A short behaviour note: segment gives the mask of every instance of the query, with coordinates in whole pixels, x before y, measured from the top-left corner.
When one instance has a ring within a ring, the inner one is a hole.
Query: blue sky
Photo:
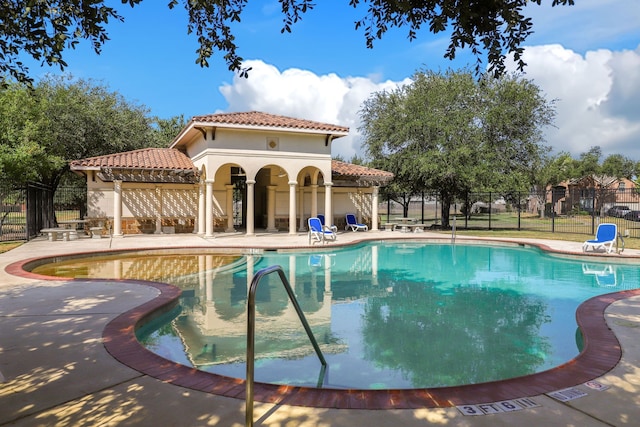
[[[362,102],[373,92],[401,85],[418,69],[455,69],[474,65],[474,59],[468,52],[460,51],[455,61],[444,60],[443,55],[448,44],[448,33],[434,35],[424,29],[412,43],[406,39],[406,29],[392,29],[370,49],[366,49],[363,31],[354,29],[354,22],[366,12],[362,7],[355,10],[345,1],[320,2],[295,25],[292,33],[281,34],[282,16],[277,1],[250,1],[234,31],[240,54],[253,69],[248,80],[229,72],[221,54],[215,52],[207,69],[196,64],[197,36],[187,34],[187,15],[181,6],[169,11],[164,0],[148,0],[132,9],[114,0],[113,4],[125,18],[125,23],[111,22],[107,27],[110,38],[98,57],[87,43],[67,52],[65,59],[69,65],[64,71],[76,77],[94,79],[125,96],[130,101],[147,106],[153,115],[166,118],[182,114],[187,117],[218,112],[256,110],[350,126],[351,135],[335,142],[333,152],[347,158],[361,153],[360,147],[358,111]],[[535,32],[526,42],[526,77],[535,81],[550,99],[556,99],[558,114],[555,127],[546,130],[547,142],[555,152],[568,151],[576,155],[600,144],[605,155],[619,153],[640,161],[640,3],[636,0],[578,0],[575,6],[550,8],[551,0],[543,0],[544,6],[529,6]],[[48,72],[60,75],[60,70],[47,68],[30,61],[31,74],[36,78]]]

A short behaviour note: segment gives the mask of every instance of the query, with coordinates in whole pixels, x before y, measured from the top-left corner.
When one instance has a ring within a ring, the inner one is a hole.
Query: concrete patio
[[[188,247],[308,247],[307,234],[266,233],[248,237],[242,234],[219,235],[214,239],[204,239],[195,235],[138,235],[115,239],[106,238],[51,242],[43,238],[38,238],[0,256],[0,390],[0,426],[129,426],[241,426],[245,424],[245,400],[200,392],[166,383],[121,363],[107,352],[102,339],[104,327],[119,315],[156,297],[159,291],[155,288],[125,281],[47,280],[9,274],[4,267],[28,258],[114,249]],[[453,426],[635,426],[640,418],[640,295],[613,302],[606,310],[606,320],[622,346],[622,358],[614,369],[596,379],[600,391],[580,384],[571,391],[584,396],[563,402],[545,394],[530,396],[532,406],[508,412],[503,410],[490,415],[491,407],[484,408],[482,415],[471,416],[454,407],[385,410],[331,409],[255,402],[255,425],[266,426]],[[446,235],[431,233],[403,233],[393,232],[339,233],[339,245],[363,239],[399,238],[429,238],[449,240]],[[508,239],[545,246],[559,252],[581,254],[581,244],[576,242],[523,239]],[[640,264],[640,251],[625,250],[623,258],[634,258]],[[617,259],[620,255],[601,255]]]

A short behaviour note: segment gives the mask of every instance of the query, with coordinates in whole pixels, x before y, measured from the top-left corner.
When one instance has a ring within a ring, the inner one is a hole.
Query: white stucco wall
[[[196,167],[200,168],[204,167],[207,172],[207,179],[219,179],[214,175],[223,165],[232,164],[241,167],[245,172],[248,180],[254,180],[259,170],[273,165],[285,171],[290,180],[297,180],[300,172],[307,167],[317,168],[326,176],[331,176],[331,141],[326,145],[326,135],[314,135],[268,132],[245,131],[241,130],[217,129],[214,140],[205,140],[202,134],[192,140],[186,148],[188,154]]]

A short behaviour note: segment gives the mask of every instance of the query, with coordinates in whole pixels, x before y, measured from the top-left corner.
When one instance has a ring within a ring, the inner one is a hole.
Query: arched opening
[[[219,166],[216,171],[213,184],[212,199],[213,230],[220,231],[232,232],[245,227],[246,223],[247,211],[246,197],[247,191],[246,183],[247,177],[244,169],[238,163],[230,163]]]

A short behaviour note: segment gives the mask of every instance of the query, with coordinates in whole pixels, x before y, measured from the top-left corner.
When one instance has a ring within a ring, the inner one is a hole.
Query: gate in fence
[[[54,191],[48,186],[38,183],[29,183],[24,186],[0,186],[0,241],[6,241],[29,240],[39,235],[43,228],[55,227],[58,221],[66,220],[81,219],[85,216],[87,211],[86,190],[73,187],[59,187]]]

